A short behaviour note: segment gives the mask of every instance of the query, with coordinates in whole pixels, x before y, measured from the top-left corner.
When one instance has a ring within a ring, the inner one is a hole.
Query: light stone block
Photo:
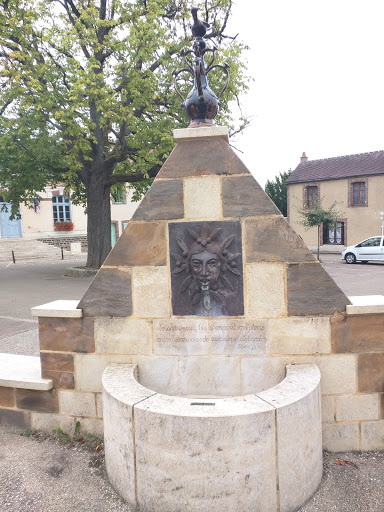
[[[331,395],[323,395],[321,399],[322,407],[322,421],[325,422],[331,422],[335,421],[335,397]]]
[[[208,320],[202,319],[180,319],[174,320],[154,320],[154,353],[160,355],[180,355],[184,356],[208,354],[209,348],[209,339]]]
[[[80,433],[85,436],[85,435],[89,434],[102,438],[104,433],[104,427],[103,420],[101,419],[85,418],[81,418],[80,421]]]
[[[375,420],[379,419],[379,405],[378,394],[366,394],[362,395],[353,395],[336,397],[336,421],[348,421],[371,420]]]
[[[180,395],[180,385],[181,377],[179,365],[179,358],[174,356],[155,356],[151,357],[139,356],[134,356],[131,361],[138,364],[138,368],[139,382],[147,388],[157,392],[169,395]]]
[[[103,418],[103,406],[102,393],[97,393],[96,396],[96,407],[97,417],[102,418]]]
[[[168,277],[168,267],[134,267],[132,272],[133,276],[132,282],[133,292],[133,311],[135,316],[141,318],[158,318],[170,316],[170,299]]]
[[[245,285],[246,295],[246,311],[249,316],[255,318],[277,318],[286,315],[285,293],[286,281],[286,273],[284,264],[263,263],[246,264],[246,281]]]
[[[361,448],[363,451],[378,450],[384,450],[384,420],[380,421],[364,422],[361,423]]]
[[[72,254],[81,254],[82,252],[81,242],[71,242],[70,245],[70,250]]]
[[[81,416],[86,417],[96,417],[96,408],[95,397],[94,393],[78,393],[70,391],[59,391],[60,412],[65,415]]]
[[[185,218],[189,220],[206,219],[217,219],[221,217],[221,192],[220,177],[216,176],[206,176],[199,178],[188,178],[184,179],[184,196]]]
[[[104,355],[82,354],[74,354],[75,368],[75,380],[76,390],[80,391],[95,392],[102,392],[102,383],[101,385],[102,374],[106,367],[111,363],[130,363],[132,359],[132,356],[126,355]]]
[[[174,512],[182,510],[206,510],[211,512],[234,511],[275,512],[277,508],[276,486],[274,413],[271,407],[253,397],[241,397],[227,400],[216,400],[214,406],[191,406],[191,400],[157,395],[135,405],[135,428],[137,483],[137,503],[145,510],[155,510],[159,512]]]
[[[152,351],[152,327],[151,322],[144,320],[140,320],[128,318],[97,318],[95,321],[95,331],[96,351],[101,353],[122,354],[150,354]]]
[[[283,382],[275,387],[257,394],[263,400],[277,408],[277,441],[280,500],[280,512],[290,512],[305,504],[309,497],[315,493],[321,481],[322,475],[321,405],[320,380],[320,370],[314,365],[288,365],[287,370],[287,375]]]
[[[217,357],[198,357],[180,358],[179,366],[180,368],[180,394],[183,396],[235,396],[241,394],[240,377],[240,359],[236,357]]]
[[[229,139],[229,132],[227,126],[211,126],[209,127],[203,127],[187,128],[177,129],[173,130],[173,134],[175,142],[183,141],[201,139],[211,139],[224,138],[227,142]]]
[[[245,357],[241,359],[241,394],[255,393],[266,390],[277,385],[279,383],[286,377],[286,365],[295,362],[294,358],[262,357],[253,357],[245,358]]]
[[[238,355],[242,354],[246,355],[261,354],[265,354],[267,350],[268,337],[267,322],[263,320],[224,319],[211,321],[210,325],[211,347],[212,354],[227,355]]]
[[[270,320],[270,341],[269,352],[276,354],[305,354],[330,353],[330,322],[329,317],[289,317],[291,318],[274,319]]]
[[[357,423],[344,423],[340,424],[328,423],[323,423],[323,449],[332,452],[355,451],[359,451],[359,428]]]
[[[82,309],[76,309],[79,302],[78,300],[57,300],[55,301],[31,308],[31,312],[32,316],[43,317],[73,318],[82,318]]]
[[[31,411],[31,429],[36,430],[44,431],[52,433],[52,431],[58,428],[62,429],[66,433],[71,435],[74,431],[75,423],[74,418],[70,416],[59,415],[47,413],[47,414],[35,412]]]
[[[296,356],[294,361],[298,364],[307,363],[315,363],[320,369],[322,378],[321,385],[323,394],[354,394],[357,390],[357,372],[356,355],[347,354],[334,355],[304,356]]]
[[[53,383],[51,379],[43,379],[41,376],[41,368],[40,357],[1,353],[0,356],[0,387],[10,387],[22,389],[46,391],[53,388]]]

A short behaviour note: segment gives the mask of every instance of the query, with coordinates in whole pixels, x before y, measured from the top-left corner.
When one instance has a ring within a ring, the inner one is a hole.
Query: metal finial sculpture
[[[188,67],[173,72],[175,89],[183,101],[183,106],[187,115],[191,121],[189,127],[195,127],[203,125],[214,125],[214,119],[218,113],[219,105],[219,99],[225,91],[229,81],[228,64],[220,65],[213,65],[215,57],[216,48],[212,49],[206,47],[206,43],[203,39],[211,25],[203,21],[199,20],[197,14],[198,8],[193,6],[191,9],[193,20],[191,27],[192,33],[196,38],[192,46],[192,50],[184,51],[181,53]],[[226,83],[217,97],[209,87],[207,77],[208,73],[215,68],[220,68],[224,70],[226,74]],[[177,86],[177,76],[183,72],[188,72],[192,74],[194,78],[194,86],[185,100],[181,94]],[[213,55],[207,67],[205,63],[204,55],[209,52]],[[194,56],[193,60],[190,55]]]

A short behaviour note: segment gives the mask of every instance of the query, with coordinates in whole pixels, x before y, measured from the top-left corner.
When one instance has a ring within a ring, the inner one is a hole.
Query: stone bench
[[[136,510],[163,512],[177,512],[182,504],[184,510],[198,510],[216,512],[225,510],[271,512],[297,510],[312,496],[319,486],[322,475],[321,409],[320,402],[320,372],[316,365],[287,365],[285,379],[275,387],[252,395],[222,398],[203,398],[164,395],[143,387],[138,381],[138,366],[131,364],[110,364],[103,373],[103,395],[105,448],[108,477],[119,494]]]

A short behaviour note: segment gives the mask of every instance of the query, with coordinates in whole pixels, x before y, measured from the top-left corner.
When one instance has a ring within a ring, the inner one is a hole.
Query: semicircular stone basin
[[[287,365],[285,379],[273,388],[255,394],[224,398],[193,398],[161,394],[142,386],[137,380],[138,366],[133,364],[110,364],[103,373],[103,399],[106,466],[109,480],[119,494],[137,511],[154,512],[221,512],[225,511],[248,512],[293,512],[303,505],[317,490],[322,476],[322,457],[320,383],[320,372],[316,365]]]

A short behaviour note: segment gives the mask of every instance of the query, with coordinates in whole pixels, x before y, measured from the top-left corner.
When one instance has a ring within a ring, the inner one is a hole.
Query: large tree
[[[85,201],[88,215],[88,267],[100,267],[110,249],[110,187],[120,183],[140,183],[154,176],[173,147],[172,128],[186,126],[187,122],[173,89],[172,70],[183,67],[179,53],[191,46],[189,0],[3,0],[0,9],[0,185],[7,189],[7,199],[13,203],[13,212],[17,213],[20,202],[29,202],[49,183],[65,182],[73,192],[73,201]],[[218,47],[218,60],[230,63],[231,83],[221,100],[221,112],[217,121],[225,121],[234,129],[234,124],[228,113],[228,102],[245,89],[244,68],[240,58],[244,46],[226,32],[233,0],[204,0],[200,15],[214,25],[209,37]],[[211,73],[210,80],[213,90],[223,84],[218,73]],[[185,91],[192,86],[185,83]]]
[[[265,190],[269,197],[272,199],[285,218],[287,215],[287,187],[286,182],[288,178],[293,171],[291,170],[285,172],[281,172],[274,180],[267,180]]]

